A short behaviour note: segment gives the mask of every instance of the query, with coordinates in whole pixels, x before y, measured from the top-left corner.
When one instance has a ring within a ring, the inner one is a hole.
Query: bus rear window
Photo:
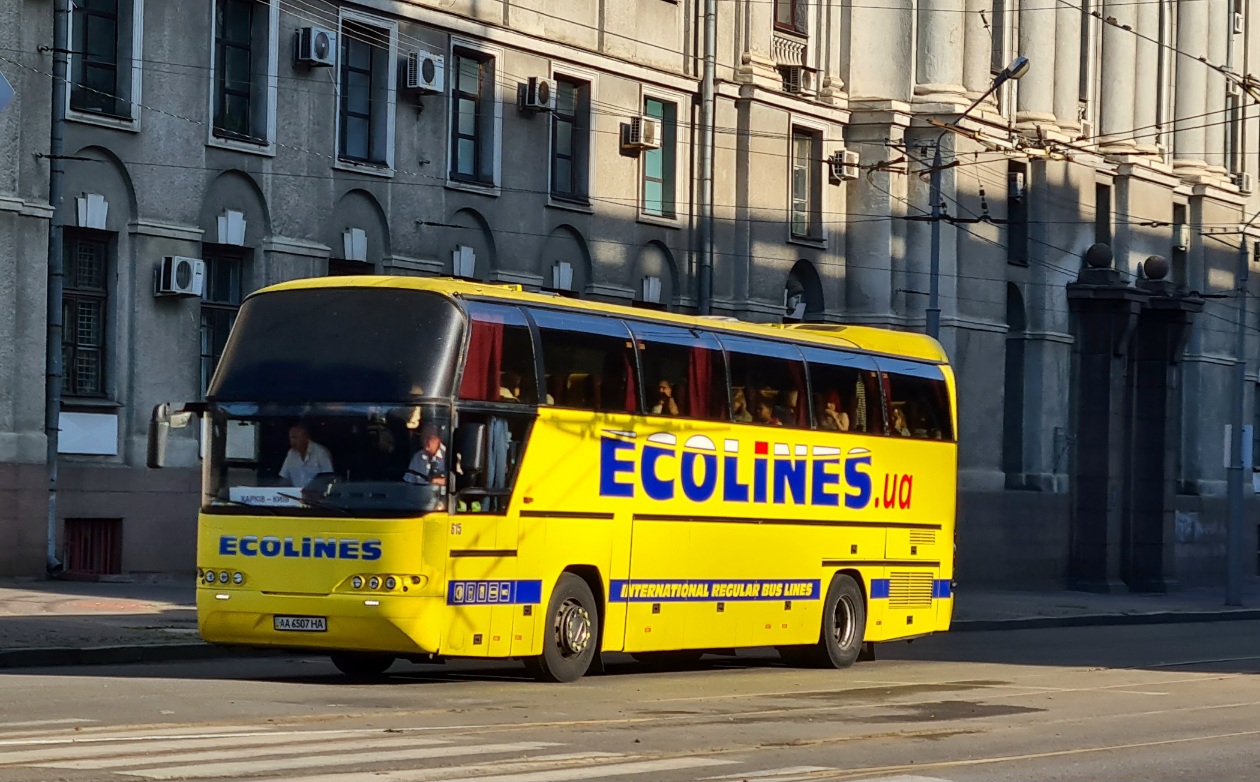
[[[354,401],[404,401],[450,394],[462,329],[462,318],[453,301],[432,292],[389,288],[349,287],[275,291],[250,298],[242,307],[207,397],[219,401],[335,402]]]
[[[949,441],[954,439],[948,388],[938,367],[915,365],[909,362],[882,360],[878,361],[884,373],[885,391],[888,408],[888,435]]]

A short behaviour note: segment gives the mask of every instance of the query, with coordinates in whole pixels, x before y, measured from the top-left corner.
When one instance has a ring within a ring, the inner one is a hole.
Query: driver
[[[412,458],[403,479],[409,483],[422,485],[445,486],[447,482],[446,474],[445,449],[436,427],[431,425],[426,425],[421,429],[420,436],[421,447]]]

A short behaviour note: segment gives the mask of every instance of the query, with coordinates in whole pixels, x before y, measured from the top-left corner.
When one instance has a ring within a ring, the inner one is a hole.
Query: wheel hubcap
[[[590,616],[586,609],[574,600],[567,600],[561,606],[556,617],[556,633],[561,652],[567,657],[579,655],[586,649],[590,642],[591,636],[591,621]]]
[[[839,599],[836,605],[833,618],[834,625],[833,630],[833,637],[838,647],[843,648],[847,647],[853,639],[856,629],[854,620],[856,611],[851,599],[845,595]]]

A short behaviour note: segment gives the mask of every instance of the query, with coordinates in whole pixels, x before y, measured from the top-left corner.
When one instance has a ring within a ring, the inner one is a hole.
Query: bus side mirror
[[[456,467],[457,471],[465,475],[474,474],[483,471],[486,443],[486,424],[474,423],[461,425],[455,432],[455,443]]]
[[[204,410],[202,405],[186,405],[178,411],[173,411],[171,403],[163,403],[155,406],[151,420],[148,435],[148,451],[147,462],[150,469],[160,469],[165,467],[167,447],[170,429],[188,427],[195,415]]]

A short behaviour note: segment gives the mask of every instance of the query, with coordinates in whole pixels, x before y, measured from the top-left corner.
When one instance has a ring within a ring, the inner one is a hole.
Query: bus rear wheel
[[[337,652],[330,655],[332,662],[337,669],[347,676],[356,677],[373,677],[382,675],[396,661],[393,656],[385,654],[358,652]]]
[[[862,652],[866,622],[866,607],[862,590],[851,576],[836,573],[831,582],[825,598],[820,639],[817,644],[810,646],[786,647],[780,649],[783,658],[790,664],[810,667],[843,669],[852,666]]]
[[[537,680],[545,682],[573,682],[586,674],[598,652],[600,632],[598,611],[593,593],[585,581],[576,575],[565,572],[558,580],[548,605],[542,655],[525,659],[527,670]]]

